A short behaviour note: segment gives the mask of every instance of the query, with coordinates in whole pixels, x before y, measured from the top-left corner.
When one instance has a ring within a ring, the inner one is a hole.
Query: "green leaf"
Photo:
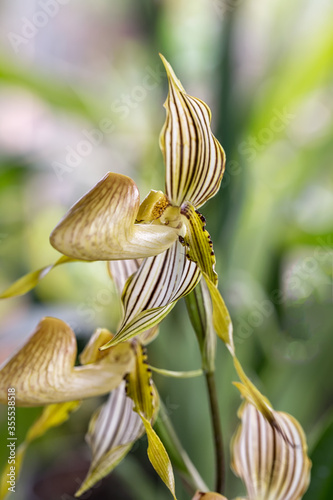
[[[98,99],[94,98],[85,91],[83,87],[76,90],[69,85],[60,80],[56,81],[54,73],[52,76],[38,72],[37,68],[28,67],[24,64],[19,65],[14,62],[16,58],[10,58],[0,57],[0,80],[2,84],[13,85],[18,85],[34,93],[35,95],[54,106],[63,109],[66,113],[70,112],[78,114],[95,123],[105,115],[105,110]]]
[[[310,456],[313,464],[311,475],[311,481],[309,489],[303,498],[303,500],[331,500],[333,488],[333,412],[331,412],[329,422],[324,425]]]

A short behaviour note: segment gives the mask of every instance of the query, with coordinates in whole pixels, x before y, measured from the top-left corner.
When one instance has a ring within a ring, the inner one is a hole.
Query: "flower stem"
[[[155,429],[166,449],[174,466],[176,467],[185,484],[192,493],[198,490],[207,492],[209,489],[202,478],[182,446],[170,419],[167,410],[162,402],[160,402],[160,408],[158,417],[155,424]]]
[[[213,429],[215,453],[216,473],[215,491],[222,494],[224,493],[225,485],[225,463],[223,445],[223,439],[220,415],[216,387],[215,372],[211,371],[205,373],[207,387],[209,396],[211,417]]]
[[[216,335],[212,323],[212,305],[210,295],[206,285],[202,280],[198,286],[188,295],[185,298],[187,308],[190,319],[198,340],[202,361],[202,365],[205,375],[210,405],[211,421],[212,421],[215,456],[216,478],[215,491],[222,494],[224,493],[225,481],[225,464],[221,423],[218,401],[215,377],[215,361],[216,347],[215,349]]]

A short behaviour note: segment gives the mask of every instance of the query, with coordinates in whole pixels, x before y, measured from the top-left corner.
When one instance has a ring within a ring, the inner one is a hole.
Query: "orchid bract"
[[[109,172],[71,208],[51,233],[50,242],[62,255],[56,263],[24,276],[1,294],[2,299],[29,292],[55,266],[76,261],[106,261],[108,271],[122,299],[123,315],[115,335],[106,328],[97,329],[80,355],[80,365],[75,365],[77,350],[75,333],[63,320],[50,317],[43,318],[23,347],[4,363],[0,371],[0,401],[6,404],[8,387],[15,387],[17,405],[46,407],[18,449],[20,456],[20,467],[28,445],[52,427],[63,423],[73,411],[78,411],[82,399],[105,395],[109,398],[92,415],[86,437],[91,454],[90,468],[76,495],[81,496],[115,468],[142,435],[147,434],[149,460],[176,500],[176,492],[172,460],[195,500],[225,499],[224,482],[223,447],[218,436],[221,432],[215,385],[216,335],[223,341],[232,358],[239,381],[234,383],[244,400],[239,413],[241,423],[232,442],[232,468],[245,484],[249,500],[299,500],[309,484],[310,465],[304,433],[299,423],[291,416],[277,411],[248,378],[235,352],[231,318],[218,289],[218,277],[215,271],[215,255],[205,219],[198,209],[218,192],[225,168],[225,152],[211,130],[211,112],[204,102],[187,94],[168,62],[161,56],[168,77],[169,91],[165,104],[166,119],[160,135],[160,145],[165,165],[165,192],[151,190],[142,202],[135,182],[125,175]],[[208,383],[215,437],[216,467],[216,492],[207,486],[183,449],[166,416],[158,420],[163,407],[152,377],[153,370],[175,377],[204,375]],[[203,366],[194,373],[176,372],[150,367],[147,346],[158,335],[158,325],[182,297],[186,297],[188,311],[199,343]],[[6,469],[2,475],[1,498],[6,497]],[[160,437],[154,429],[155,422],[160,431]]]

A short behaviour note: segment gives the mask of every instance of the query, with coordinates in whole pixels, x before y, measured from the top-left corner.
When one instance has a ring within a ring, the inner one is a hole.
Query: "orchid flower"
[[[131,342],[126,341],[101,352],[101,346],[112,339],[112,335],[107,329],[97,329],[80,355],[81,366],[74,366],[77,349],[74,331],[64,322],[55,318],[43,318],[24,346],[7,361],[0,370],[0,403],[6,403],[8,387],[15,387],[16,406],[37,406],[46,405],[41,415],[29,430],[25,440],[17,449],[17,473],[28,445],[35,439],[43,434],[51,427],[62,424],[73,411],[77,410],[82,399],[110,393],[108,400],[92,416],[86,438],[92,453],[91,465],[86,477],[75,496],[80,496],[97,482],[111,472],[126,455],[137,440],[146,432],[148,439],[148,455],[152,464],[175,498],[174,478],[171,463],[164,447],[152,426],[157,416],[159,405],[159,397],[151,377],[151,370],[148,366],[145,344],[151,341],[157,333],[156,327],[144,332]],[[125,282],[138,266],[138,261],[111,262],[110,270],[119,292],[122,288]],[[0,498],[4,498],[8,492],[6,481],[6,468],[1,479]]]
[[[122,296],[125,313],[118,332],[104,348],[128,339],[158,324],[169,312],[180,298],[190,293],[203,276],[210,292],[213,305],[213,319],[214,329],[227,346],[230,352],[234,354],[231,319],[217,287],[218,279],[215,269],[215,258],[211,238],[205,227],[205,218],[197,210],[219,191],[225,167],[225,152],[212,133],[210,126],[211,116],[210,110],[204,102],[187,94],[168,62],[161,56],[168,76],[169,92],[165,105],[167,113],[165,122],[160,135],[160,144],[166,167],[165,192],[151,190],[141,204],[138,189],[133,180],[124,175],[110,172],[73,206],[51,233],[50,243],[64,255],[54,264],[29,274],[17,281],[1,294],[0,299],[23,294],[30,290],[49,272],[58,265],[77,260],[83,261],[143,259],[139,268],[126,283]]]
[[[243,383],[235,383],[245,398],[238,412],[241,422],[231,442],[231,466],[235,474],[243,480],[248,494],[246,498],[239,498],[235,500],[300,500],[307,489],[310,481],[311,462],[308,457],[306,440],[304,432],[298,421],[287,413],[275,411],[267,399],[262,396],[255,387],[256,397],[249,389],[252,384],[249,380],[244,380],[244,374],[239,373]],[[197,493],[192,500],[210,500],[227,499],[217,493]],[[258,408],[259,395],[266,404],[265,416]]]
[[[215,269],[215,257],[210,236],[205,227],[205,218],[197,210],[219,191],[225,167],[225,152],[210,129],[211,111],[204,102],[187,94],[168,62],[161,56],[168,77],[169,91],[165,106],[167,112],[166,119],[160,135],[160,144],[166,167],[165,192],[151,190],[141,204],[138,189],[133,180],[124,175],[110,172],[73,206],[51,233],[50,242],[63,255],[55,264],[29,274],[16,282],[1,294],[0,299],[25,293],[34,287],[47,273],[60,264],[77,260],[85,261],[143,259],[139,269],[127,282],[122,295],[125,312],[122,324],[113,339],[102,348],[106,348],[135,336],[159,323],[174,306],[179,299],[192,291],[203,276],[206,281],[213,303],[213,323],[216,331],[233,355],[234,351],[231,319],[217,287],[218,279]]]
[[[239,416],[242,421],[232,441],[232,467],[236,475],[240,477],[245,484],[248,494],[248,500],[297,500],[301,499],[309,484],[311,463],[307,455],[307,447],[304,432],[297,420],[288,413],[273,411],[275,425],[270,423],[254,405],[246,401],[240,407]]]
[[[210,127],[211,114],[206,104],[200,100],[187,94],[167,61],[161,56],[168,76],[169,92],[165,106],[168,114],[160,136],[160,144],[166,167],[166,193],[152,190],[140,205],[139,192],[133,180],[123,175],[109,172],[100,182],[74,205],[55,228],[50,237],[51,244],[66,257],[85,261],[129,259],[143,259],[139,269],[127,282],[122,295],[125,313],[118,332],[105,348],[135,336],[160,322],[176,303],[178,299],[188,294],[197,284],[203,274],[211,293],[214,307],[214,328],[232,352],[233,348],[231,320],[222,298],[217,289],[217,275],[215,271],[215,258],[210,237],[205,227],[205,218],[196,210],[218,192],[225,167],[225,155],[222,147],[212,133]]]

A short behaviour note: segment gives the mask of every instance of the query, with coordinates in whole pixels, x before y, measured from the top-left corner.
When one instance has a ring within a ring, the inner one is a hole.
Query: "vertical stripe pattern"
[[[165,123],[160,134],[160,146],[163,154],[166,167],[166,193],[170,201],[179,207],[183,201],[190,201],[197,209],[218,192],[225,167],[225,154],[223,148],[212,133],[210,126],[211,118],[211,111],[204,102],[187,94],[174,73],[170,65],[162,56],[168,77],[169,85],[169,93],[165,105],[167,113]]]
[[[307,447],[304,433],[300,425],[292,416],[282,412],[274,412],[275,425],[271,425],[259,411],[252,404],[245,402],[240,412],[242,423],[233,439],[232,448],[233,457],[232,462],[233,470],[244,482],[248,492],[248,500],[297,500],[302,497],[309,484],[311,463],[307,455]]]
[[[114,281],[119,295],[121,295],[124,288],[127,280],[139,269],[142,260],[136,259],[131,260],[113,261],[107,262],[108,269],[110,276]],[[155,339],[158,334],[159,328],[157,324],[139,334],[139,339],[142,344],[145,345],[149,344],[151,341]]]
[[[133,411],[133,401],[126,396],[125,385],[124,380],[110,395],[107,401],[93,416],[90,422],[86,439],[91,449],[92,457],[91,465],[87,475],[76,495],[81,495],[98,481],[111,472],[130,450],[136,440],[140,438],[144,432],[144,427],[140,417],[137,413]]]
[[[108,261],[107,264],[109,273],[115,284],[119,295],[121,295],[126,282],[129,277],[137,271],[140,265],[141,260],[137,259],[133,259],[129,260],[124,260]]]
[[[184,247],[177,241],[172,247],[162,254],[145,259],[138,270],[127,282],[123,291],[122,299],[125,313],[122,323],[118,332],[110,343],[105,345],[105,347],[130,338],[159,323],[174,306],[177,300],[189,293],[199,281],[201,274],[197,265],[187,259]]]

